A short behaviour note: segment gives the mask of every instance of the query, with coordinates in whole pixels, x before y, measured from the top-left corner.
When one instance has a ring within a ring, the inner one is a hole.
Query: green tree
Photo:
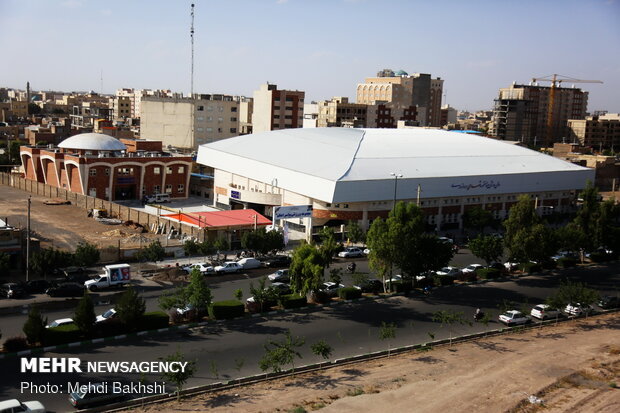
[[[258,287],[254,287],[253,282],[250,282],[250,294],[254,297],[254,301],[259,307],[259,311],[263,312],[265,304],[269,302],[273,302],[277,301],[278,293],[274,287],[271,286],[267,287],[266,286],[267,277],[261,277],[258,282]]]
[[[32,254],[30,260],[30,269],[34,275],[45,276],[53,274],[55,270],[70,265],[73,261],[73,254],[52,248],[45,248],[47,249],[42,249]]]
[[[243,293],[242,289],[238,289],[234,291],[234,298],[238,300],[239,301],[241,301],[243,297]]]
[[[213,243],[213,248],[216,253],[217,253],[217,257],[219,260],[219,254],[223,252],[225,252],[224,253],[230,249],[230,245],[228,241],[224,238],[217,238]]]
[[[116,304],[115,309],[119,320],[130,330],[134,330],[138,328],[139,324],[143,317],[146,308],[144,299],[130,286],[121,296]]]
[[[17,165],[21,164],[20,147],[24,145],[27,145],[28,143],[24,141],[14,140],[9,142],[8,151],[9,159],[12,164]]]
[[[375,271],[381,278],[385,289],[386,281],[386,277],[391,273],[394,260],[393,255],[393,250],[388,227],[387,222],[380,218],[376,218],[372,223],[367,233],[367,242],[370,252],[368,256],[370,268]]]
[[[580,226],[573,222],[570,223],[555,230],[555,236],[558,248],[569,251],[578,251],[582,248],[586,248],[589,243],[588,237]]]
[[[199,253],[204,256],[209,256],[215,254],[217,250],[214,244],[215,243],[208,240],[204,240],[204,241],[198,244],[199,249]]]
[[[34,103],[29,103],[28,106],[28,114],[31,115],[36,114],[40,114],[42,110],[41,107]]]
[[[318,290],[323,281],[324,269],[324,264],[322,256],[319,252],[313,245],[304,243],[295,249],[292,254],[291,264],[289,269],[290,279],[290,284],[292,291],[303,296],[310,292],[314,292]]]
[[[163,260],[165,256],[165,250],[161,244],[159,240],[155,240],[147,246],[140,249],[135,255],[136,259],[140,261],[146,261],[155,262]]]
[[[174,383],[176,385],[177,401],[180,400],[180,394],[185,383],[194,376],[197,371],[196,360],[186,360],[183,354],[178,349],[177,352],[162,359],[162,361],[170,363],[172,362],[181,363],[187,363],[184,368],[173,371],[169,371],[162,373],[162,379],[166,381]]]
[[[0,252],[0,274],[8,274],[8,273],[10,269],[10,256],[4,252]]]
[[[298,350],[300,348],[305,344],[305,340],[300,337],[293,337],[289,329],[285,334],[284,340],[279,341],[271,340],[266,344],[264,346],[265,354],[258,364],[262,371],[266,371],[270,369],[275,373],[281,372],[284,366],[291,365],[294,372],[295,366],[295,358],[301,359],[302,357]]]
[[[590,305],[599,299],[599,295],[596,290],[589,288],[586,284],[578,282],[572,282],[569,280],[561,282],[560,286],[552,295],[547,298],[546,303],[551,307],[560,310],[564,309],[569,304],[574,304],[578,303],[582,305]]]
[[[212,301],[212,294],[210,289],[206,283],[203,277],[197,269],[193,269],[190,275],[190,282],[185,288],[185,295],[187,298],[187,304],[193,308],[197,316],[199,317],[205,314]]]
[[[475,230],[482,234],[484,232],[484,228],[493,224],[494,220],[491,212],[475,205],[474,207],[465,210],[463,217],[463,224],[464,228],[469,229]]]
[[[390,346],[391,340],[395,339],[396,335],[396,323],[390,323],[382,322],[379,332],[379,338],[382,340],[387,340],[388,344],[388,357],[390,356],[391,348]]]
[[[332,346],[326,343],[325,340],[321,340],[311,345],[311,350],[314,355],[322,357],[323,360],[329,360],[332,354],[333,350]],[[321,368],[323,363],[321,361]]]
[[[363,242],[365,241],[365,234],[359,224],[357,220],[349,220],[346,226],[346,230],[347,236],[350,241],[354,243]]]
[[[275,252],[280,251],[284,249],[284,236],[282,232],[276,231],[270,231],[265,233],[265,249],[260,251],[263,255],[269,252]]]
[[[28,343],[32,345],[43,342],[43,337],[46,331],[47,319],[44,319],[36,305],[30,308],[27,319],[23,327],[23,332],[25,333]]]
[[[269,231],[268,233],[264,227],[253,231],[247,231],[242,235],[241,242],[242,247],[249,250],[263,255],[273,251],[277,251],[284,248],[284,243],[283,234],[278,231]]]
[[[80,242],[78,245],[74,254],[74,261],[75,265],[81,266],[88,267],[95,265],[100,259],[100,253],[96,246],[87,242]]]
[[[332,228],[328,227],[324,227],[319,231],[319,236],[321,240],[321,243],[318,248],[319,253],[324,267],[329,267],[333,260],[334,255],[335,255],[339,248],[339,244],[337,242]]]
[[[90,336],[93,332],[96,320],[96,315],[94,309],[94,305],[90,296],[86,291],[83,296],[78,303],[75,312],[74,321],[77,326],[82,333],[87,336]]]
[[[186,256],[192,256],[196,255],[200,252],[201,248],[200,249],[200,244],[195,241],[190,239],[191,240],[186,240],[183,245],[184,252]]]
[[[469,247],[471,251],[475,256],[484,260],[488,265],[494,261],[499,261],[503,254],[503,242],[501,238],[493,235],[487,236],[480,235],[469,242]]]
[[[173,292],[167,293],[160,295],[159,300],[159,307],[166,311],[173,309],[180,308],[184,308],[188,305],[188,301],[187,290],[185,287],[179,287]]]
[[[335,283],[336,284],[340,284],[342,281],[342,268],[334,268],[330,269],[330,281]]]
[[[463,312],[457,312],[450,310],[439,310],[432,316],[432,321],[441,323],[441,328],[443,328],[446,324],[449,328],[449,342],[451,347],[452,341],[452,326],[455,324],[465,325],[466,324],[471,325],[472,323],[465,319]]]
[[[588,181],[583,191],[579,194],[579,198],[581,201],[581,205],[573,222],[580,227],[583,232],[593,241],[596,231],[596,227],[600,212],[599,194],[597,188],[593,185],[591,181]],[[590,249],[594,246],[590,243],[591,244],[586,247]]]

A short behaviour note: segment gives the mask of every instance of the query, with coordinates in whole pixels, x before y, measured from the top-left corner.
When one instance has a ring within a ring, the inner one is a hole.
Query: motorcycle
[[[350,263],[347,267],[347,269],[350,273],[354,273],[356,269],[356,264],[354,263]]]
[[[481,321],[484,316],[484,312],[482,311],[476,311],[474,315],[474,321]]]

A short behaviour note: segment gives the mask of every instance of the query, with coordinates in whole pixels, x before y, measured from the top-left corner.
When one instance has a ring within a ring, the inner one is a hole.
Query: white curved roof
[[[424,185],[422,197],[453,196],[472,194],[533,192],[540,190],[578,189],[584,186],[587,179],[594,180],[594,171],[532,150],[486,137],[425,128],[385,129],[310,128],[281,130],[235,137],[200,146],[197,159],[199,163],[269,183],[276,179],[278,186],[328,202],[387,200],[393,199],[394,181],[391,172],[402,175],[398,182],[398,199],[414,199],[418,185]]]
[[[126,150],[126,146],[116,138],[108,135],[97,133],[85,133],[72,136],[64,140],[58,144],[59,148],[73,149],[92,150],[119,151]]]

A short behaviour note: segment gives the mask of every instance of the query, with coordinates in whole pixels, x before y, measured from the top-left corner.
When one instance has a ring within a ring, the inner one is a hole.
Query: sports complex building
[[[314,128],[281,130],[240,136],[200,146],[196,162],[214,169],[214,205],[224,209],[250,208],[271,217],[273,207],[285,205],[313,205],[312,226],[337,225],[356,219],[365,229],[375,217],[386,217],[395,200],[418,202],[426,215],[427,223],[439,230],[462,227],[462,216],[466,209],[477,206],[491,211],[496,218],[503,219],[521,194],[529,194],[541,214],[566,211],[573,207],[577,192],[585,187],[587,180],[594,181],[595,171],[503,141],[467,134],[425,128],[385,129]],[[303,219],[292,219],[290,223],[302,231],[305,224]]]

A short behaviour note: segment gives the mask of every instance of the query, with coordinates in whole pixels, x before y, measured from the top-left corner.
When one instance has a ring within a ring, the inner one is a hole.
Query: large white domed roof
[[[113,137],[108,135],[97,133],[85,133],[81,134],[75,135],[64,140],[57,146],[60,148],[73,149],[90,150],[119,151],[126,150],[125,144]]]

